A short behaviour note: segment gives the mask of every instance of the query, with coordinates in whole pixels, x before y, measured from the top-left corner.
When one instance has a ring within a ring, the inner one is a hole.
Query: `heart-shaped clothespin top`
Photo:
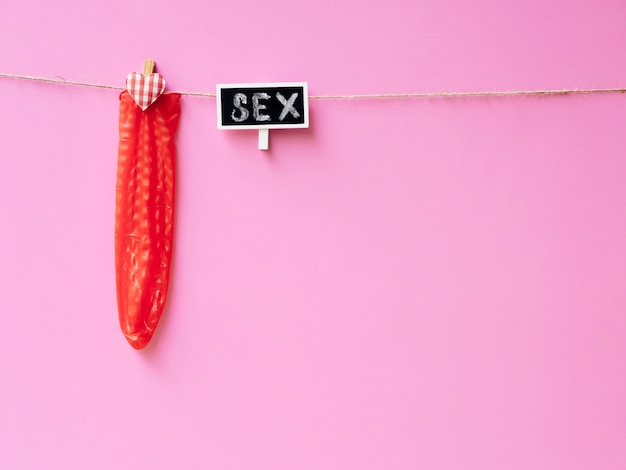
[[[159,73],[152,73],[146,76],[136,72],[134,72],[127,75],[126,80],[126,89],[140,108],[145,111],[165,90],[165,80]]]

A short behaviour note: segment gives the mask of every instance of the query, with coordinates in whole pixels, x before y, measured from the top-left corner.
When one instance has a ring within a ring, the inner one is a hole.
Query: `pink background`
[[[623,469],[626,464],[626,131],[626,95],[430,100],[311,101],[311,129],[271,132],[269,154],[256,150],[256,132],[217,131],[214,98],[185,98],[178,142],[178,208],[172,285],[168,306],[153,343],[141,353],[131,349],[119,331],[115,298],[113,238],[118,92],[0,79],[2,150],[0,277],[2,324],[0,331],[0,469],[240,469],[244,470],[403,469]],[[213,91],[216,83],[308,80],[311,94],[504,90],[626,86],[626,6],[623,1],[463,0],[162,2],[24,0],[0,5],[0,71],[119,85],[150,56],[173,90]]]

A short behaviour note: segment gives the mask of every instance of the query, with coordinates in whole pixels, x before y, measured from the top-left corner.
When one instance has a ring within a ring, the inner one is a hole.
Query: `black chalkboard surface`
[[[308,111],[308,87],[306,82],[289,83],[249,84],[234,84],[230,85],[218,84],[216,92],[217,100],[217,121],[219,129],[260,129],[305,128],[309,126]]]

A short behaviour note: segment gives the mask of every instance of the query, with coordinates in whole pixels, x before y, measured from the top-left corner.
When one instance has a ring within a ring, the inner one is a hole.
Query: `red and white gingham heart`
[[[126,89],[140,108],[145,111],[165,90],[165,80],[159,73],[153,73],[145,77],[142,74],[134,72],[127,75],[126,80]]]

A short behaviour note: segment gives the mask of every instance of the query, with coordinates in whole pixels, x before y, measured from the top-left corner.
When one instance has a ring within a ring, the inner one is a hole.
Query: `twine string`
[[[352,94],[324,95],[317,95],[309,96],[309,99],[324,100],[347,100],[370,99],[417,98],[462,98],[522,96],[543,96],[560,95],[625,93],[626,88],[593,88],[585,89],[573,88],[571,89],[551,89],[529,90],[495,91],[461,92],[411,93]],[[125,87],[79,81],[67,80],[60,78],[50,78],[16,74],[0,73],[0,77],[6,78],[81,87],[88,87],[124,91]],[[216,98],[216,93],[188,91],[172,91],[184,96]]]

